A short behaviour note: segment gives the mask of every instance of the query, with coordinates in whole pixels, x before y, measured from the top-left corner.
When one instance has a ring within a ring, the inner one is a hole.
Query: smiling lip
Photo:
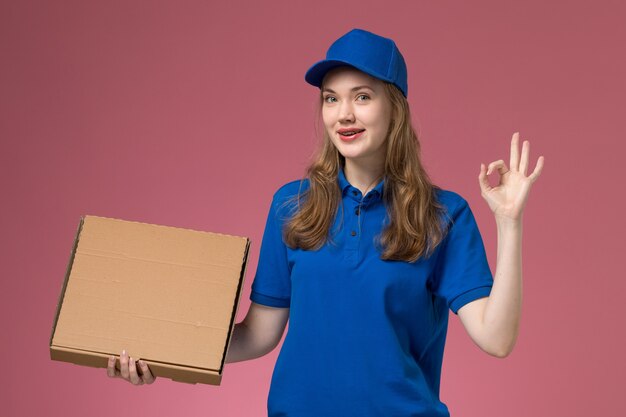
[[[365,130],[363,129],[341,129],[337,131],[341,140],[345,141],[352,141],[360,137]],[[351,132],[357,132],[357,133],[350,135],[346,135],[343,133],[348,133]]]

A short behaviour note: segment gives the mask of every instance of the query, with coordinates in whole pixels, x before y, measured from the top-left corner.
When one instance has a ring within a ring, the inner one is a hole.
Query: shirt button
[[[351,236],[356,236],[357,232],[356,234],[356,231],[352,230],[354,231],[351,231]]]
[[[360,214],[360,210],[359,207],[356,207],[355,210],[355,215],[359,216],[358,215]]]
[[[358,195],[358,191],[354,190],[353,189],[352,193],[355,197],[356,196]]]

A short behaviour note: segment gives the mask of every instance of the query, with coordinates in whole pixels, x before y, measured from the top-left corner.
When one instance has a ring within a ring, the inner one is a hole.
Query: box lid
[[[151,362],[221,371],[235,312],[249,245],[248,238],[94,216],[84,216],[76,244],[51,343],[56,347],[76,349],[97,354],[117,355],[125,348],[132,356]]]

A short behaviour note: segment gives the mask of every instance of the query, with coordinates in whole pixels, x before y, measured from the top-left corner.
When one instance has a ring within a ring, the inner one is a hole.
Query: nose
[[[352,104],[349,100],[345,100],[341,105],[340,107],[339,118],[339,122],[342,123],[349,123],[354,122],[354,116]]]

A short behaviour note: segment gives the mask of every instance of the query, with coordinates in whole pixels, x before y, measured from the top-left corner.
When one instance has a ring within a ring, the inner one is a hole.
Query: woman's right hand
[[[135,359],[129,357],[127,352],[123,350],[120,356],[120,370],[116,370],[116,360],[115,356],[109,357],[107,371],[107,375],[112,378],[121,378],[135,385],[152,384],[157,377],[153,376],[147,364],[141,360],[136,361]],[[138,366],[140,373],[138,372]]]

